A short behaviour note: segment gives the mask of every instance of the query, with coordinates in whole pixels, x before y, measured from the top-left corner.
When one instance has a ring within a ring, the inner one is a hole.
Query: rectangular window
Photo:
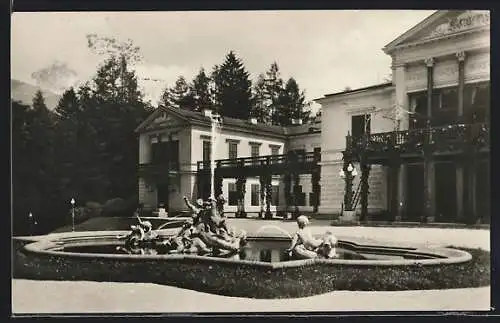
[[[228,183],[228,205],[231,206],[236,206],[237,204],[237,194],[236,183]]]
[[[276,206],[280,205],[279,204],[279,185],[272,185],[272,194],[271,205]]]
[[[319,207],[319,194],[315,194],[314,192],[310,192],[309,195],[309,206],[315,206],[316,201]]]
[[[203,141],[203,161],[210,161],[211,155],[211,145],[210,141]]]
[[[298,191],[296,192],[297,200],[297,206],[305,206],[305,193],[302,192],[302,186],[300,185],[297,187]]]
[[[260,155],[260,145],[254,144],[252,144],[251,147],[251,157],[259,157]]]
[[[315,147],[313,150],[315,158],[319,161],[321,161],[321,148],[319,147]]]
[[[251,157],[255,158],[260,156],[260,145],[256,144],[254,144],[250,143],[251,151]],[[252,161],[252,165],[258,165],[261,163],[257,160],[253,160],[255,161]]]
[[[478,84],[465,85],[464,102],[464,113],[467,118],[467,122],[485,122],[489,119],[490,101],[490,83],[478,83]]]
[[[417,129],[422,128],[426,126],[427,106],[427,96],[426,92],[421,92],[419,93],[411,94],[409,97],[410,102],[412,102],[412,107],[411,111],[414,113],[410,115],[409,125],[410,129]]]
[[[354,137],[361,137],[366,131],[366,133],[370,133],[371,129],[371,115],[369,114],[365,114],[361,115],[356,115],[351,117],[351,135]]]
[[[251,206],[259,206],[260,204],[260,185],[258,184],[251,184]]]
[[[441,104],[440,109],[443,110],[451,110],[456,111],[458,104],[458,93],[456,88],[452,88],[450,89],[446,89],[442,90],[441,100]]]
[[[270,145],[271,151],[271,155],[274,156],[278,156],[279,154],[280,146],[278,146]],[[274,164],[278,163],[278,158],[276,157],[271,157],[271,163]]]
[[[237,150],[238,146],[237,142],[228,142],[228,158],[231,159],[236,159],[237,157]]]

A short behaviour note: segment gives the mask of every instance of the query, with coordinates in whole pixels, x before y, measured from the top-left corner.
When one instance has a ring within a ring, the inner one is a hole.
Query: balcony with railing
[[[303,169],[307,169],[315,167],[321,159],[321,154],[318,150],[317,152],[311,152],[296,154],[272,155],[253,157],[246,157],[231,159],[224,159],[215,161],[216,167],[218,170],[237,171],[243,169],[251,169],[256,171],[265,170],[282,170],[288,167]],[[199,161],[197,164],[197,168],[199,172],[205,172],[210,171],[210,161]]]
[[[480,150],[489,148],[489,126],[485,123],[476,123],[474,124],[453,124],[437,127],[420,128],[401,131],[397,131],[369,134],[365,136],[355,137],[348,135],[346,139],[346,149],[354,153],[359,153],[363,151],[377,153],[391,152],[408,153],[420,153],[423,147],[427,146],[431,150],[435,152],[460,152],[471,148]]]
[[[171,174],[177,174],[180,169],[180,164],[178,160],[177,161],[169,160],[164,161],[153,161],[149,163],[139,164],[138,172],[140,177],[149,176],[165,176]]]

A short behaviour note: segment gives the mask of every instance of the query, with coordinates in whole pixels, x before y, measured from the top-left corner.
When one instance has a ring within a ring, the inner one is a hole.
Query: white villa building
[[[293,202],[301,212],[340,215],[345,192],[345,182],[339,175],[347,155],[359,174],[352,185],[356,189],[359,185],[363,165],[368,165],[365,209],[373,220],[458,222],[463,221],[489,221],[489,140],[490,78],[490,16],[488,11],[456,11],[444,10],[436,12],[385,46],[382,50],[392,58],[392,82],[326,95],[316,100],[322,107],[321,121],[311,124],[282,127],[259,124],[251,120],[224,119],[214,150],[216,160],[235,160],[239,158],[290,154],[315,154],[312,168],[305,167],[298,178],[287,184],[287,167],[272,172],[270,212],[290,210],[290,201],[286,191],[295,191]],[[155,208],[162,202],[172,212],[185,210],[182,197],[198,198],[201,191],[199,162],[210,159],[210,116],[200,113],[160,107],[136,129],[140,139],[139,199],[146,207]],[[260,212],[264,206],[262,179],[252,173],[243,180],[245,212]],[[243,175],[235,171],[233,179],[224,174],[221,191],[229,202],[226,212],[237,212],[237,177]],[[386,138],[396,138],[392,143]]]

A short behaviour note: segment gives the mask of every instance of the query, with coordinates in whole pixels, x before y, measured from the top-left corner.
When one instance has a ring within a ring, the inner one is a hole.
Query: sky
[[[92,78],[103,59],[88,48],[86,35],[94,33],[101,36],[114,37],[121,41],[130,39],[140,48],[143,59],[136,67],[140,85],[149,100],[156,103],[164,88],[173,85],[178,76],[183,75],[190,82],[202,66],[209,72],[215,64],[221,64],[226,54],[231,50],[242,60],[252,79],[265,72],[275,60],[278,64],[283,78],[295,77],[301,89],[305,90],[307,100],[312,100],[327,94],[341,91],[346,87],[356,88],[380,83],[390,72],[391,59],[380,49],[434,12],[425,10],[330,10],[302,11],[237,11],[145,12],[52,12],[12,13],[11,62],[11,77],[37,86],[37,79],[32,78],[32,73],[45,69],[57,71],[56,81],[38,83],[57,92],[70,85]]]

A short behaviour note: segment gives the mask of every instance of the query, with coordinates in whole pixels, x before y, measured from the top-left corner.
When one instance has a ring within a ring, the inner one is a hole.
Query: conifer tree
[[[221,115],[228,117],[243,119],[248,119],[251,105],[251,82],[249,79],[249,75],[240,59],[238,59],[232,50],[226,56],[224,63],[220,66],[216,66],[213,73],[215,105]]]
[[[281,77],[278,64],[274,61],[266,73],[265,80],[265,93],[267,105],[268,106],[271,123],[277,125],[281,124],[278,110],[280,109],[283,89],[283,81]]]
[[[213,104],[211,95],[210,90],[211,80],[205,73],[205,71],[202,67],[199,72],[195,77],[192,83],[191,88],[195,102],[195,106],[194,111],[202,111],[205,109],[213,109]]]
[[[290,78],[287,82],[283,91],[280,97],[280,104],[278,110],[278,121],[280,125],[286,126],[291,124],[293,119],[300,119],[304,124],[308,121],[310,112],[309,108],[309,104],[305,100],[305,92],[300,90],[298,85],[294,78]]]
[[[271,116],[269,103],[268,98],[266,94],[266,82],[264,74],[260,73],[253,87],[252,100],[252,108],[250,112],[250,116],[256,118],[259,123],[270,124],[271,122]]]

